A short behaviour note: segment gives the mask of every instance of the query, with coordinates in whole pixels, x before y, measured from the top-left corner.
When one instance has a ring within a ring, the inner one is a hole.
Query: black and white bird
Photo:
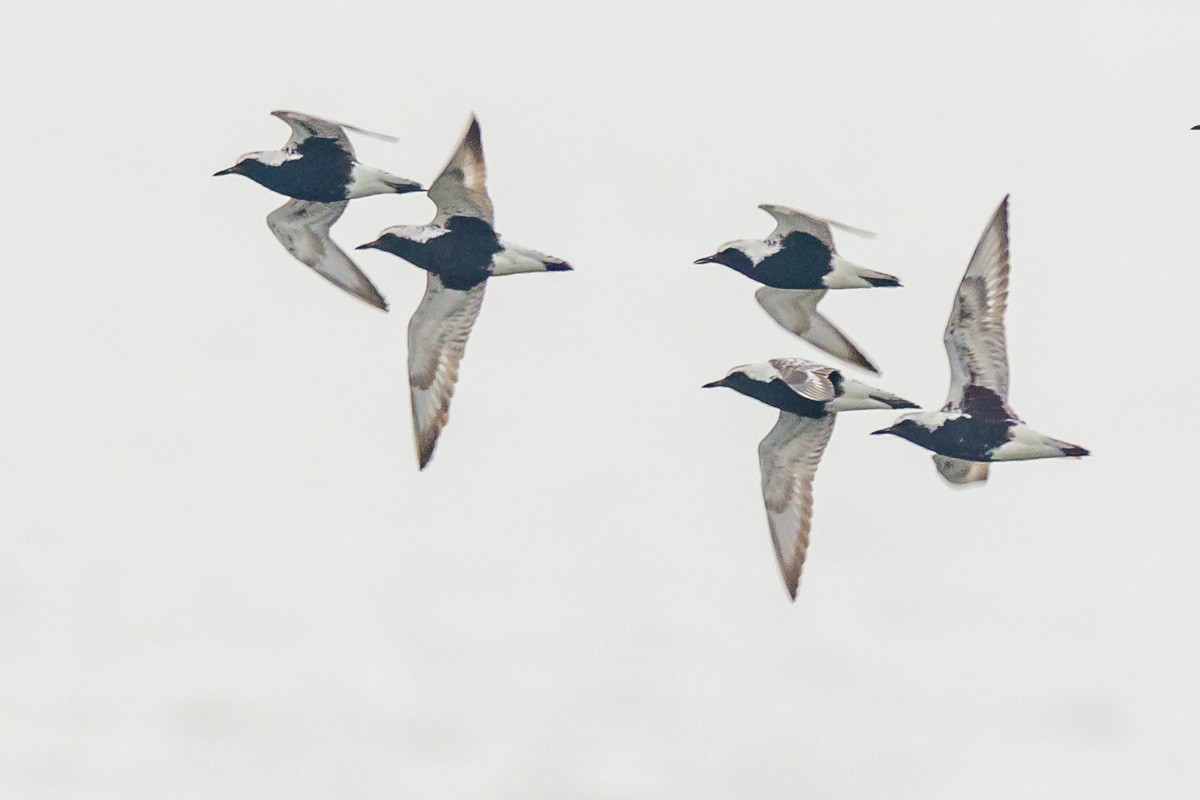
[[[358,163],[347,130],[387,141],[397,141],[392,137],[296,112],[278,110],[271,113],[291,126],[291,136],[282,150],[250,152],[240,157],[234,166],[218,172],[214,176],[239,174],[292,199],[266,217],[268,226],[290,254],[336,285],[374,306],[386,310],[386,302],[369,280],[330,237],[330,228],[342,215],[349,200],[379,194],[401,194],[423,190],[419,183]]]
[[[487,278],[525,272],[565,271],[573,268],[565,261],[500,239],[493,227],[493,206],[486,189],[486,171],[478,121],[474,117],[448,164],[427,192],[438,208],[431,224],[393,226],[384,230],[377,239],[356,249],[379,249],[404,259],[428,272],[425,295],[410,321],[408,333],[410,395],[418,461],[422,470],[429,462],[441,430],[447,424],[450,403],[467,339],[480,310]]]
[[[816,469],[831,435],[836,413],[853,410],[917,408],[915,404],[895,395],[844,377],[839,370],[800,359],[774,359],[765,363],[734,367],[723,379],[706,384],[704,388],[727,387],[781,410],[778,421],[759,446],[763,494],[777,559],[787,589],[794,600],[808,545],[812,510],[812,485]]]
[[[879,370],[853,342],[815,309],[829,289],[892,287],[901,285],[896,277],[855,265],[840,256],[835,249],[830,227],[869,237],[874,234],[779,205],[759,205],[776,220],[776,228],[766,239],[740,240],[725,243],[715,254],[696,260],[696,264],[715,263],[722,264],[764,285],[755,295],[759,303],[780,325],[833,356],[877,374]]]
[[[1043,435],[1023,423],[1008,403],[1009,373],[1004,316],[1007,303],[1009,272],[1008,199],[1006,195],[988,223],[959,286],[943,337],[952,373],[948,398],[941,411],[903,415],[896,423],[873,434],[894,434],[934,452],[934,463],[946,482],[960,486],[988,480],[989,462],[1087,456],[1088,449]]]

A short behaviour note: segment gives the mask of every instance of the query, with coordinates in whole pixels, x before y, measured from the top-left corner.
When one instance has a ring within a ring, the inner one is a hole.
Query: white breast
[[[782,239],[768,239],[766,240],[749,240],[738,242],[731,245],[741,250],[751,260],[753,264],[757,265],[770,256],[779,252],[782,248]]]

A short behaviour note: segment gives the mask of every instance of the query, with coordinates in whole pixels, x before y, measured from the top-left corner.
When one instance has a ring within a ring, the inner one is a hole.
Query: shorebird
[[[566,271],[573,268],[565,261],[501,239],[495,231],[493,206],[486,189],[486,170],[478,121],[473,116],[465,135],[446,166],[427,192],[438,208],[431,224],[390,226],[376,239],[356,249],[379,249],[404,259],[428,272],[425,295],[410,321],[408,332],[410,394],[418,462],[421,470],[428,464],[441,431],[447,423],[450,403],[467,339],[480,310],[488,278],[524,272]]]
[[[837,413],[852,410],[918,408],[915,404],[893,394],[844,377],[839,370],[800,359],[774,359],[764,363],[736,367],[720,380],[705,384],[704,388],[727,387],[780,410],[778,421],[759,446],[763,493],[770,530],[779,566],[789,594],[794,601],[808,545],[812,510],[812,485],[816,469],[831,435]]]
[[[877,374],[879,370],[859,348],[815,308],[829,289],[892,287],[901,285],[896,277],[855,265],[840,256],[835,250],[830,227],[869,237],[875,234],[779,205],[759,205],[776,220],[776,228],[766,239],[738,240],[726,243],[715,254],[696,260],[696,264],[715,263],[722,264],[764,285],[755,295],[760,304],[780,325],[833,356]]]
[[[276,110],[271,113],[291,126],[291,135],[282,150],[251,152],[240,157],[233,167],[217,172],[215,176],[239,174],[292,199],[267,216],[268,226],[288,252],[331,282],[368,303],[386,311],[386,302],[369,280],[330,238],[330,227],[340,218],[350,199],[388,193],[401,194],[422,190],[421,184],[358,163],[346,130],[389,141],[396,138],[296,112]]]
[[[891,426],[873,434],[893,434],[934,452],[935,466],[946,481],[959,486],[988,480],[989,462],[1087,456],[1088,449],[1043,435],[1022,422],[1008,402],[1009,374],[1004,318],[1007,302],[1009,272],[1008,196],[998,206],[982,235],[959,286],[943,337],[951,368],[951,382],[947,400],[941,411],[903,415]]]

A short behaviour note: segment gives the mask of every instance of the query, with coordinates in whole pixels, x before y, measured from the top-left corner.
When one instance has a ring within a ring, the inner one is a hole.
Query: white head
[[[960,412],[925,411],[901,415],[890,427],[871,432],[872,435],[885,434],[891,434],[915,441],[924,439],[929,434],[937,430],[948,421],[964,415]]]
[[[733,376],[742,376],[756,382],[767,383],[781,376],[778,370],[771,363],[763,362],[738,366],[729,370],[724,378],[705,385],[703,388],[710,388],[726,385]]]
[[[240,156],[232,167],[215,173],[214,176],[233,174],[247,174],[248,171],[252,171],[256,165],[262,165],[274,167],[280,165],[289,160],[298,158],[300,154],[276,150],[270,151],[254,151],[246,153]]]
[[[753,239],[751,240],[736,240],[724,243],[713,255],[695,261],[696,264],[717,263],[739,271],[744,271],[760,263],[769,256],[779,251],[783,242],[779,239]]]

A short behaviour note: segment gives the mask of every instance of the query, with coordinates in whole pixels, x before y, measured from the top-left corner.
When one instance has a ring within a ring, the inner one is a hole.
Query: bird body
[[[292,134],[282,150],[256,151],[242,155],[233,166],[216,174],[240,174],[273,191],[295,199],[317,202],[335,202],[380,194],[420,191],[422,187],[419,183],[359,163],[345,129],[388,140],[392,138],[311,116],[288,111],[274,111],[273,115],[287,122],[292,129]]]
[[[713,255],[697,260],[696,264],[719,263],[767,286],[782,289],[829,289],[868,288],[876,286],[899,286],[899,280],[894,276],[857,266],[838,255],[834,248],[830,227],[834,226],[867,236],[872,234],[783,206],[765,204],[758,206],[772,215],[777,221],[776,229],[765,239],[737,240],[725,243]]]
[[[1041,434],[1024,423],[1008,403],[1009,373],[1004,317],[1007,305],[1009,270],[1008,197],[1004,198],[988,223],[959,286],[943,338],[951,368],[951,385],[942,411],[903,415],[891,426],[873,433],[897,435],[933,452],[938,473],[955,486],[987,481],[989,462],[1088,456],[1087,449]]]

